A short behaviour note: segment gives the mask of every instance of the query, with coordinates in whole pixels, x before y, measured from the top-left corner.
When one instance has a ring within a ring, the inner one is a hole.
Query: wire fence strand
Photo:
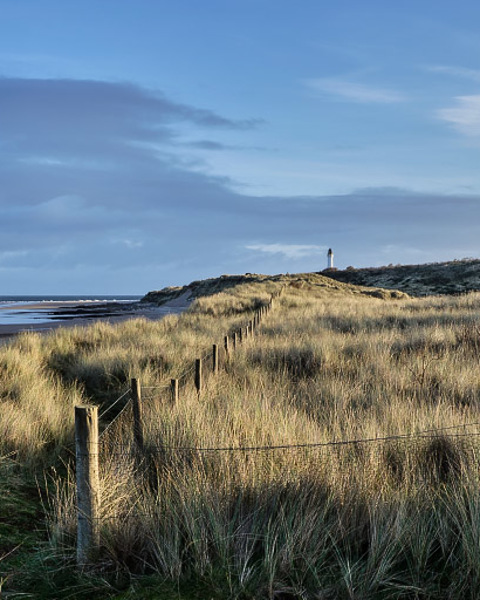
[[[129,407],[131,403],[131,399],[129,399],[127,403],[125,405],[112,421],[108,424],[99,436],[99,438],[102,438],[120,418],[126,411],[128,407]]]
[[[100,412],[99,419],[101,419],[107,413],[117,404],[130,393],[130,389],[127,389],[124,393],[101,413]]]
[[[147,445],[149,451],[156,450],[163,452],[167,451],[172,452],[210,453],[217,452],[254,452],[284,450],[311,449],[366,444],[382,443],[386,442],[404,440],[437,439],[440,433],[450,430],[476,426],[480,426],[480,423],[467,423],[449,427],[429,429],[417,432],[365,438],[361,438],[346,440],[334,440],[322,442],[287,444],[251,446],[230,446],[208,447],[182,446],[154,445]],[[449,434],[449,437],[458,439],[463,438],[474,438],[480,436],[480,431],[473,433],[461,433]],[[129,445],[119,442],[113,442],[113,444],[119,447],[130,447]],[[163,431],[157,430],[149,433],[162,435]]]

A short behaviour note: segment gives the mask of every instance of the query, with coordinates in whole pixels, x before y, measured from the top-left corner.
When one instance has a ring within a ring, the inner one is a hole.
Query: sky
[[[372,0],[201,0],[0,0],[0,294],[136,294],[228,273],[274,273],[320,271],[327,266],[327,249],[333,248],[336,268],[424,263],[480,256],[480,4],[475,0],[405,0],[401,3]]]

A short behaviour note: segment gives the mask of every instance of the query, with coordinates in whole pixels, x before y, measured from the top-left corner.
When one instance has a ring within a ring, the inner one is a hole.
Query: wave
[[[139,295],[134,295],[96,296],[60,296],[56,295],[42,296],[0,296],[0,306],[7,306],[41,304],[46,304],[54,302],[64,302],[77,304],[102,303],[112,302],[121,303],[135,302],[140,300],[143,297]]]

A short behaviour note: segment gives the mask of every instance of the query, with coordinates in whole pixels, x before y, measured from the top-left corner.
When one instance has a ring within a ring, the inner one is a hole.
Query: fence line
[[[144,390],[155,390],[165,392],[171,390],[174,401],[178,401],[180,388],[180,384],[186,385],[189,376],[194,375],[194,384],[200,396],[204,380],[202,368],[202,364],[211,361],[213,374],[217,376],[219,364],[218,345],[213,343],[211,350],[205,352],[201,357],[196,359],[194,365],[175,378],[178,382],[175,390],[172,389],[172,385],[154,386],[141,386],[140,393]],[[234,330],[230,335],[224,336],[224,344],[225,362],[227,362],[230,356],[229,351],[230,350],[228,340],[232,335],[233,349],[238,348],[239,342],[238,333],[242,341],[241,332],[246,331],[250,328],[251,332],[260,325],[262,318],[267,315],[274,305],[274,299],[282,294],[283,287],[279,292],[272,294],[269,302],[254,310],[254,317],[248,321],[246,325],[241,325]],[[130,387],[106,409],[100,415],[100,419],[130,393],[130,397],[126,404],[119,413],[105,428],[100,435],[100,439],[105,434],[118,419],[135,397],[136,392],[132,392],[132,387]],[[247,341],[247,335],[243,335],[243,340]],[[149,395],[144,397],[149,400]],[[249,333],[251,338],[253,333]],[[141,415],[137,419],[141,419]]]
[[[82,528],[82,534],[77,537],[77,559],[79,566],[83,567],[87,561],[94,560],[98,552],[100,542],[99,533],[99,525],[102,520],[123,520],[152,514],[138,509],[137,505],[132,505],[127,513],[103,517],[98,502],[99,495],[98,472],[98,460],[101,453],[99,447],[91,435],[89,442],[84,442],[83,446],[77,447],[77,495],[80,503],[80,496],[78,496],[80,471],[84,474],[82,507],[78,506],[78,529]],[[480,432],[453,432],[462,428],[480,427],[480,423],[464,423],[453,426],[434,428],[412,433],[370,438],[361,438],[350,440],[335,440],[327,442],[300,444],[290,444],[271,446],[225,447],[211,448],[154,446],[146,448],[145,458],[156,448],[160,452],[172,452],[180,454],[184,452],[197,453],[201,461],[201,453],[222,452],[254,452],[259,451],[327,449],[333,447],[344,447],[361,444],[397,442],[410,442],[418,440],[437,440],[440,434],[449,431],[448,439],[452,438],[459,439],[474,438],[478,439]],[[121,457],[137,461],[137,467],[143,464],[143,457],[138,454],[137,444],[134,440],[129,447],[122,445],[126,450],[122,452],[110,452],[109,457]],[[78,463],[81,456],[87,465],[96,465],[92,474],[88,468],[78,469]],[[478,445],[468,448],[474,451],[478,450]],[[475,465],[478,465],[478,457],[475,451]],[[182,461],[182,464],[188,465],[189,461]],[[89,410],[97,407],[85,407]],[[148,461],[144,464],[148,469]],[[326,458],[333,455],[329,453]],[[89,495],[85,496],[88,489]]]
[[[320,442],[289,444],[254,446],[201,447],[176,446],[158,445],[148,445],[148,450],[151,451],[156,449],[159,451],[203,453],[216,452],[247,452],[324,448],[331,447],[364,444],[369,444],[402,440],[433,439],[437,439],[440,433],[448,430],[464,428],[476,426],[480,426],[480,423],[465,423],[459,425],[448,427],[430,429],[412,433],[397,434],[386,436],[353,439],[349,440],[333,440],[325,442]],[[459,438],[480,437],[480,431],[473,433],[450,433],[449,437]],[[117,442],[113,442],[114,446],[126,448],[130,448],[130,445]],[[149,433],[163,433],[159,430],[156,432]],[[127,453],[117,453],[124,456]]]
[[[98,407],[75,407],[75,422],[76,434],[75,438],[77,471],[77,563],[81,568],[94,557],[99,547],[99,537],[98,518],[100,493],[99,486],[99,442],[106,440],[106,433],[112,430],[113,425],[117,423],[131,406],[133,414],[133,443],[129,447],[129,452],[122,454],[131,456],[133,450],[137,460],[141,460],[145,452],[145,443],[142,404],[142,388],[138,379],[132,379],[130,388],[123,393],[107,408],[101,413],[100,418],[104,416],[123,399],[129,396],[128,400],[112,421],[108,424],[99,436],[98,431]],[[213,344],[210,350],[195,360],[194,366],[184,372],[176,379],[172,379],[170,386],[152,386],[144,389],[155,390],[165,390],[170,389],[171,397],[174,402],[178,401],[180,381],[186,386],[188,376],[194,373],[193,383],[200,397],[204,384],[202,363],[212,365],[213,375],[217,375],[219,365],[218,344]],[[268,303],[257,308],[252,319],[224,337],[225,365],[230,357],[229,339],[232,338],[232,348],[236,349],[239,345],[253,336],[255,330],[274,305],[274,299],[282,293],[283,289],[272,295]],[[214,449],[187,449],[189,451],[206,452]],[[245,452],[249,448],[238,448]],[[237,448],[225,449],[231,452]],[[187,450],[178,448],[179,452]]]

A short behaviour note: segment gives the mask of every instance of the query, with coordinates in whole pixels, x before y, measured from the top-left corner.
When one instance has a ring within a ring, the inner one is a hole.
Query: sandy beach
[[[158,320],[169,314],[179,314],[188,308],[190,301],[187,297],[182,297],[160,306],[137,302],[114,302],[94,301],[83,303],[53,301],[49,302],[7,305],[0,307],[0,316],[3,311],[9,311],[9,324],[0,324],[0,340],[5,341],[23,331],[49,332],[60,327],[70,327],[85,326],[97,321],[106,321],[110,323],[116,323],[135,318],[145,318],[151,320]]]

